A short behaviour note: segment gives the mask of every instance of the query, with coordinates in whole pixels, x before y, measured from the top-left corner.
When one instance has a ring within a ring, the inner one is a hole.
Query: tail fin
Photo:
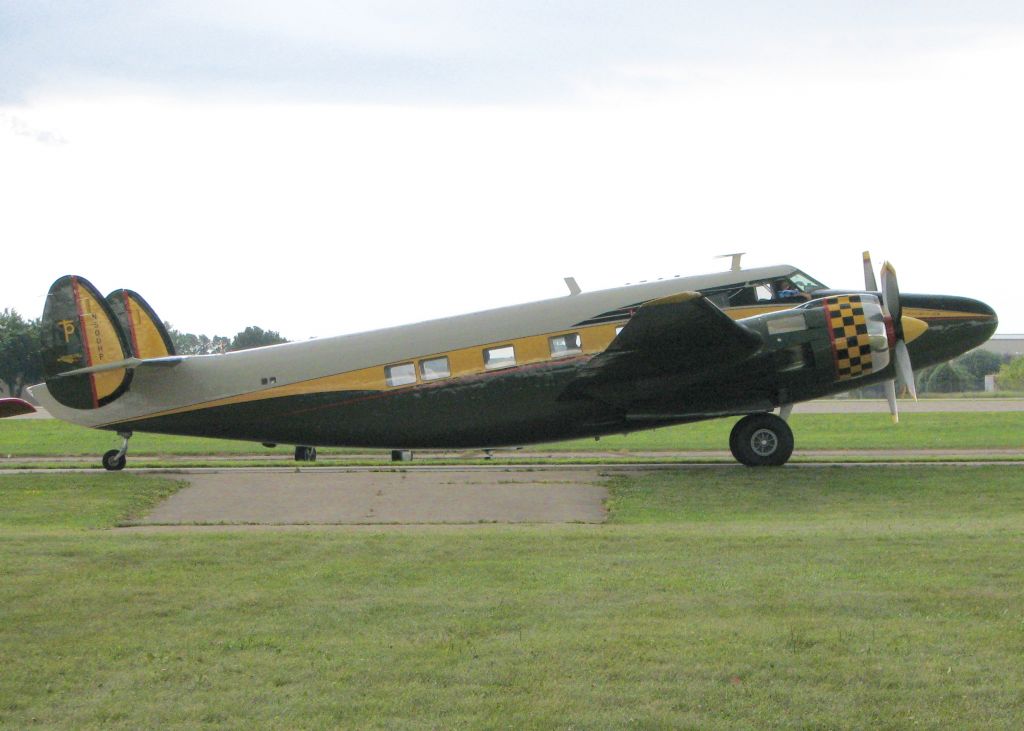
[[[129,357],[130,347],[116,316],[100,293],[84,278],[68,275],[59,279],[51,286],[43,313],[41,333],[43,369],[48,391],[61,404],[76,409],[95,409],[114,401],[127,390],[132,378],[131,370],[120,368],[59,378],[62,373],[87,367],[99,366],[124,360]]]
[[[127,289],[119,289],[107,295],[106,300],[125,334],[134,357],[143,359],[167,357],[175,355],[175,349],[169,334],[152,308],[139,294]]]

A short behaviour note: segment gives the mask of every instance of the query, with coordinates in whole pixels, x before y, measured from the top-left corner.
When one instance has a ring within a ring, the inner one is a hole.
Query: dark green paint
[[[866,376],[838,382],[824,309],[812,306],[804,310],[807,328],[796,332],[769,334],[768,322],[792,314],[788,310],[721,326],[749,330],[744,342],[763,344],[745,357],[725,357],[738,341],[725,336],[719,351],[713,347],[718,334],[699,318],[691,339],[685,330],[661,341],[667,347],[648,352],[658,367],[615,368],[609,378],[593,378],[593,370],[604,354],[529,366],[405,388],[380,391],[337,392],[269,399],[117,424],[110,429],[230,438],[263,442],[382,448],[463,448],[509,446],[612,434],[768,410],[780,405],[818,398],[893,378],[892,366]],[[971,313],[973,318],[932,320],[927,331],[908,346],[915,367],[920,368],[954,357],[985,342],[997,328],[995,313],[985,304],[964,298],[903,295],[903,306]],[[649,343],[629,337],[615,343],[606,352],[619,352],[627,362],[631,352],[649,351]],[[691,351],[674,363],[671,354],[689,344],[704,356],[695,359]]]

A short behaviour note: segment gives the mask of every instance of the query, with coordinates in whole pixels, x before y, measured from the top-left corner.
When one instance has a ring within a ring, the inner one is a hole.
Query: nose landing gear
[[[122,438],[123,442],[121,448],[107,451],[102,458],[102,466],[109,471],[121,471],[125,466],[129,440],[132,436],[132,432],[118,432],[118,436]]]
[[[758,413],[746,416],[735,425],[730,435],[730,449],[734,457],[743,464],[749,466],[780,466],[786,463],[792,454],[794,446],[794,440],[792,431],[784,419],[770,413]]]

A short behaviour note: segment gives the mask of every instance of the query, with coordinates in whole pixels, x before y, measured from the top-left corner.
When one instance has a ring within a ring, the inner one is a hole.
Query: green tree
[[[1024,356],[1018,357],[1001,367],[996,377],[997,383],[1000,389],[1005,390],[1024,390]]]
[[[983,390],[985,376],[998,372],[1004,361],[1003,357],[990,351],[977,349],[957,358],[954,362],[965,370],[970,375],[969,390]]]
[[[951,393],[964,391],[971,380],[971,374],[964,368],[953,361],[936,365],[927,379],[926,386],[928,392],[937,393]]]
[[[256,326],[249,326],[243,331],[238,333],[231,342],[230,346],[227,350],[236,351],[288,342],[288,340],[275,331],[266,331]]]
[[[216,335],[212,338],[204,334],[183,333],[173,328],[168,322],[164,323],[175,349],[176,353],[182,355],[206,355],[226,352],[231,341],[226,337]]]
[[[25,320],[15,310],[4,309],[0,314],[0,379],[5,385],[11,396],[20,397],[25,386],[40,382],[43,378],[42,367],[39,356],[40,348],[40,320]]]

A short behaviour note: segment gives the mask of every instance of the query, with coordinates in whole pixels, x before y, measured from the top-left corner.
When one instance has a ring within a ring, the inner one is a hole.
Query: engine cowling
[[[891,318],[887,316],[878,297],[868,294],[852,294],[827,297],[821,300],[832,350],[833,362],[837,381],[846,381],[877,373],[888,367],[891,360],[891,350],[897,340]]]

